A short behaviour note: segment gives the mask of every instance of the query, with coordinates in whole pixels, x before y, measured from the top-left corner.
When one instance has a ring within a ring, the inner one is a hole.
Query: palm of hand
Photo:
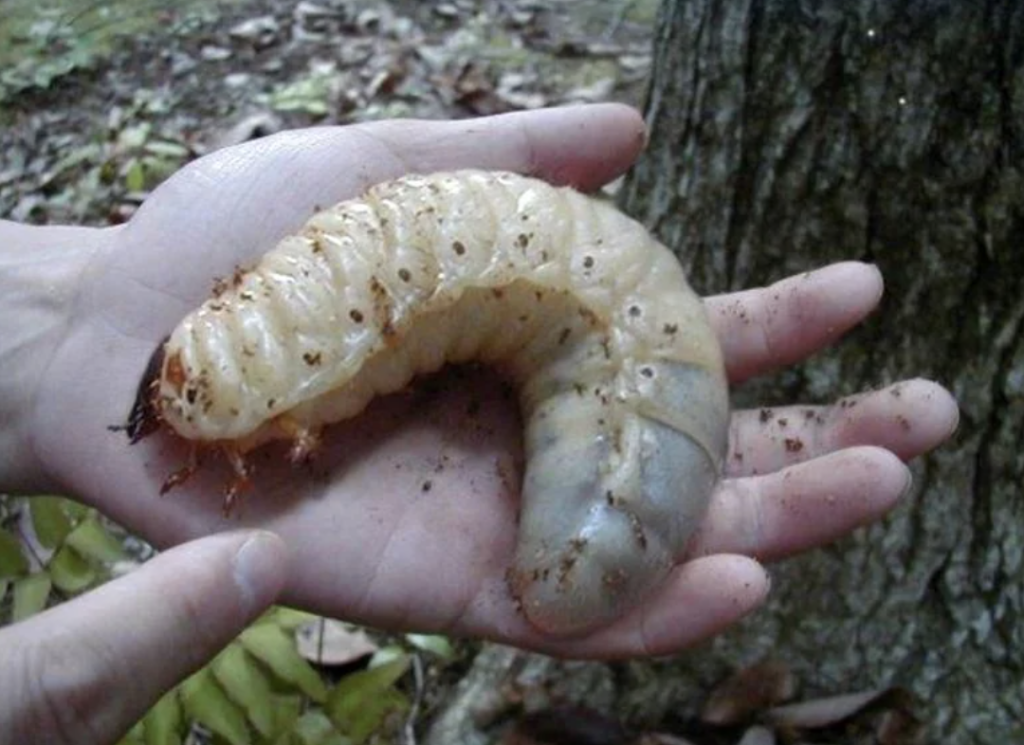
[[[757,562],[725,551],[770,558],[823,542],[882,513],[903,491],[907,472],[895,456],[876,448],[845,449],[852,445],[875,443],[908,458],[932,446],[947,435],[956,411],[940,388],[923,383],[909,384],[899,399],[876,394],[841,420],[826,409],[803,424],[805,446],[798,452],[779,447],[770,423],[740,412],[734,419],[730,471],[689,554],[658,597],[589,638],[561,641],[540,637],[518,614],[503,579],[514,549],[520,455],[516,410],[505,389],[478,371],[443,375],[419,390],[374,404],[364,416],[330,430],[316,460],[307,467],[292,468],[276,446],[252,454],[256,484],[237,513],[224,519],[219,494],[230,473],[225,463],[210,464],[182,488],[158,499],[163,480],[186,461],[186,446],[160,434],[130,448],[124,435],[105,431],[125,418],[148,359],[167,332],[237,266],[248,264],[305,221],[315,208],[361,193],[367,185],[405,172],[474,166],[526,170],[588,186],[603,182],[632,159],[634,150],[620,121],[623,142],[603,164],[584,147],[560,155],[524,123],[491,132],[435,124],[436,139],[401,126],[296,133],[216,154],[181,172],[152,196],[128,226],[110,233],[83,273],[75,319],[42,384],[37,447],[65,485],[161,547],[239,525],[267,527],[285,538],[291,557],[286,602],[373,625],[476,635],[571,655],[613,655],[664,652],[706,636],[758,604],[768,586]],[[857,321],[876,302],[881,283],[869,268],[848,265],[814,280],[788,284],[771,313],[769,293],[755,291],[708,301],[733,377],[738,379],[806,356]],[[724,311],[739,302],[750,310],[754,331]],[[919,424],[911,430],[884,426],[896,413]],[[851,290],[841,302],[829,296],[838,278]],[[784,510],[786,499],[801,501],[801,518]],[[592,126],[614,127],[612,112]],[[825,495],[841,503],[824,508]],[[74,411],[65,403],[74,390]]]

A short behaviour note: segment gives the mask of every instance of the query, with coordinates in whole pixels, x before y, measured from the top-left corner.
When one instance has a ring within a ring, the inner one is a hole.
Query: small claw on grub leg
[[[251,486],[250,469],[242,454],[233,447],[224,447],[223,451],[234,472],[235,476],[225,490],[223,508],[223,513],[226,518],[230,515],[241,494]]]
[[[167,477],[160,489],[160,495],[164,495],[173,489],[181,485],[191,478],[199,467],[200,458],[197,445],[193,443],[189,445],[187,462],[184,466]]]

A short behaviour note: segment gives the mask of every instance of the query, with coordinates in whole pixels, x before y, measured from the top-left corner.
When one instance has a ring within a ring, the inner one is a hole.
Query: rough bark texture
[[[831,400],[839,395],[918,374],[951,386],[962,406],[962,424],[955,442],[917,466],[915,492],[891,520],[836,547],[776,567],[772,606],[733,634],[661,668],[652,686],[653,664],[626,666],[618,707],[633,718],[649,720],[692,707],[725,669],[769,653],[795,665],[808,693],[844,692],[887,684],[905,685],[921,696],[935,736],[945,742],[996,743],[1024,741],[1024,505],[1021,490],[1024,461],[1024,249],[1018,246],[1024,225],[1024,5],[1013,0],[667,0],[660,18],[648,112],[652,135],[649,151],[626,188],[625,205],[678,251],[699,290],[717,292],[759,285],[836,260],[856,258],[879,263],[888,283],[882,313],[835,351],[801,368],[737,392],[737,403]]]
[[[498,649],[485,650],[465,684],[466,690],[506,680],[514,665],[530,665],[536,678],[603,680],[599,697],[592,685],[562,686],[568,697],[618,715],[640,728],[695,715],[713,685],[735,668],[771,654],[795,667],[807,697],[899,684],[920,695],[932,742],[1001,743],[1024,742],[1024,449],[1024,249],[1017,246],[1024,232],[1024,5],[1013,0],[666,0],[659,22],[648,115],[653,129],[649,150],[624,190],[625,206],[677,249],[698,290],[714,293],[764,284],[832,261],[856,258],[879,263],[888,283],[882,311],[837,349],[801,367],[736,391],[736,404],[829,401],[850,392],[922,374],[950,386],[962,406],[961,428],[954,442],[915,467],[915,489],[893,518],[839,545],[775,566],[771,605],[734,632],[670,661],[571,667]],[[450,711],[431,743],[487,740],[472,722],[465,695]]]

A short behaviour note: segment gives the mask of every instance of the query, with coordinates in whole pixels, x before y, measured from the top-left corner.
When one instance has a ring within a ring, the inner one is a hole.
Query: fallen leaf
[[[11,579],[19,576],[27,572],[29,567],[28,561],[22,551],[20,542],[12,535],[5,530],[0,529],[0,578]]]
[[[447,637],[439,635],[415,634],[411,633],[405,635],[406,640],[415,647],[424,651],[429,652],[444,660],[450,660],[454,655],[454,651],[450,642]]]
[[[234,125],[211,138],[209,147],[210,151],[232,146],[278,132],[284,127],[281,119],[270,111],[264,111],[248,115]]]
[[[233,56],[232,50],[221,46],[209,44],[200,48],[200,58],[204,61],[217,62],[229,59]]]
[[[209,668],[204,668],[180,684],[180,700],[185,711],[188,715],[228,741],[232,745],[245,745],[251,738],[244,713],[227,696],[215,679]]]
[[[762,726],[753,726],[746,730],[737,745],[776,745],[776,736],[772,731]]]
[[[548,104],[548,99],[543,93],[529,89],[538,83],[536,76],[517,72],[509,72],[501,75],[495,92],[498,97],[515,108],[524,109],[535,109],[540,108]]]
[[[807,729],[822,728],[834,725],[858,713],[875,702],[888,693],[892,689],[878,689],[868,691],[809,700],[773,708],[767,712],[767,719],[774,724],[797,729]]]
[[[232,27],[228,32],[231,37],[247,42],[257,49],[262,49],[273,45],[278,39],[280,27],[273,15],[265,15],[244,20]]]
[[[606,77],[595,81],[588,85],[573,88],[563,95],[562,100],[567,103],[571,102],[578,103],[587,103],[604,101],[609,99],[616,86],[616,80],[610,77]]]
[[[627,731],[618,721],[596,711],[582,707],[567,706],[547,709],[522,715],[502,739],[502,745],[628,745],[632,739]]]
[[[778,661],[765,660],[732,675],[713,690],[701,713],[701,720],[707,724],[722,725],[734,725],[748,721],[757,714],[774,705],[790,699],[795,693],[796,681],[788,666]]]
[[[263,662],[280,678],[296,685],[314,701],[321,702],[326,698],[327,690],[319,675],[296,651],[294,641],[279,627],[271,623],[257,623],[249,628],[240,635],[239,640],[248,652]]]
[[[293,10],[293,21],[292,32],[295,40],[322,40],[338,32],[342,21],[346,19],[346,8],[332,8],[307,0],[303,0],[296,4]]]
[[[634,745],[696,745],[693,741],[682,737],[665,733],[655,733],[646,733],[631,744]]]
[[[375,731],[382,727],[393,715],[403,713],[409,708],[408,699],[394,686],[410,667],[410,657],[403,656],[379,667],[362,671],[344,677],[330,693],[325,705],[326,712],[336,727],[357,743],[362,743]]]
[[[302,624],[296,631],[296,644],[300,656],[312,663],[324,666],[336,666],[345,665],[373,654],[379,647],[364,630],[333,619],[320,618]]]
[[[43,570],[13,582],[13,603],[11,617],[11,622],[17,622],[30,617],[40,612],[45,608],[52,588],[52,584],[49,574]]]

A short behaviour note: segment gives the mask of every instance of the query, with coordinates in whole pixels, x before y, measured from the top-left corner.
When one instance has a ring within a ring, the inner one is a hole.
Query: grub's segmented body
[[[601,201],[517,175],[468,171],[398,179],[315,215],[298,234],[283,241],[230,288],[205,303],[178,326],[167,343],[155,403],[159,419],[183,437],[246,451],[270,439],[288,438],[306,450],[324,425],[358,414],[373,397],[402,389],[415,376],[449,363],[476,360],[498,367],[517,385],[526,426],[526,457],[519,541],[510,583],[530,621],[551,633],[570,633],[593,628],[618,616],[663,581],[699,520],[719,475],[726,442],[728,400],[719,347],[675,257],[639,225]]]

